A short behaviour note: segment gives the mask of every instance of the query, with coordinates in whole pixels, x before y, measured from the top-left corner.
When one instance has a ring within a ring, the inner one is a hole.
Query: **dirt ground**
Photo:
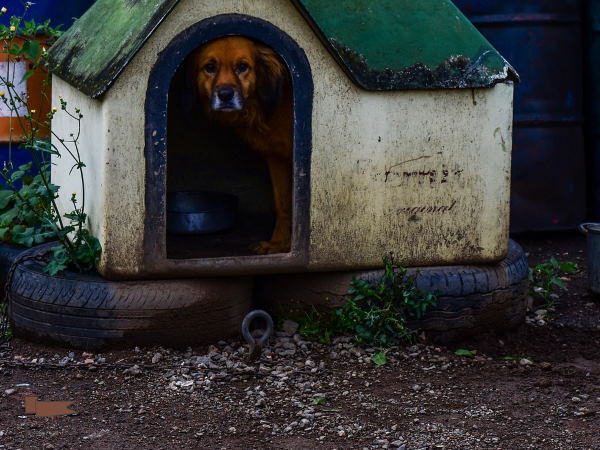
[[[387,365],[375,366],[370,357],[373,349],[360,350],[347,339],[337,339],[330,347],[307,342],[297,335],[279,333],[257,364],[245,364],[246,348],[238,342],[220,342],[214,346],[180,351],[158,348],[133,349],[93,355],[67,349],[38,346],[15,338],[10,348],[0,352],[0,449],[73,449],[294,448],[316,449],[389,448],[600,449],[600,299],[588,293],[585,269],[568,281],[569,291],[561,293],[556,309],[540,322],[533,313],[519,329],[500,336],[484,336],[446,349],[422,344],[390,350]],[[585,239],[574,233],[515,237],[530,254],[530,265],[546,261],[553,255],[560,260],[575,261],[585,267]],[[39,417],[24,414],[23,398],[34,395],[45,401],[73,401],[74,415]],[[454,351],[459,348],[475,351],[475,358],[455,356]]]

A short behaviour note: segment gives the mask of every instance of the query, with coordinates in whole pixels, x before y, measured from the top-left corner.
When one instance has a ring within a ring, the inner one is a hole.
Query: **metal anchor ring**
[[[258,358],[261,352],[263,347],[272,333],[274,329],[273,319],[271,317],[265,310],[253,310],[246,315],[242,321],[241,330],[242,335],[250,347],[249,361],[252,361]],[[250,326],[255,319],[262,319],[265,323],[266,327],[263,334],[258,338],[254,338],[250,331]]]

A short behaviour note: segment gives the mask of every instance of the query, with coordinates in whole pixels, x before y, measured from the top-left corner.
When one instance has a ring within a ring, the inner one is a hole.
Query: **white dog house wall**
[[[321,2],[317,0],[220,0],[99,0],[50,48],[51,61],[57,68],[53,78],[53,95],[80,109],[83,117],[80,144],[85,167],[89,225],[104,247],[98,270],[111,280],[377,269],[382,266],[382,257],[391,251],[404,266],[495,263],[507,255],[508,239],[513,83],[518,75],[448,0],[398,0]],[[277,52],[288,68],[293,88],[293,211],[291,251],[258,256],[246,249],[253,241],[268,238],[274,220],[269,178],[263,160],[224,130],[217,131],[203,120],[187,126],[170,93],[187,56],[205,43],[229,35],[242,35],[265,44]],[[170,192],[198,190],[226,192],[239,198],[238,225],[224,232],[196,236],[167,234],[167,197]],[[56,160],[51,177],[63,192],[81,192],[65,158]],[[59,113],[52,124],[57,136],[71,134],[73,123]]]

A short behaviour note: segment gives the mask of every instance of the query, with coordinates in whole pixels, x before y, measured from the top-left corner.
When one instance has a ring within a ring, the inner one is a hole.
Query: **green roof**
[[[106,92],[122,71],[179,0],[97,0],[56,42],[49,50],[50,62],[56,74],[89,96],[96,97]]]
[[[367,90],[385,90],[492,87],[495,83],[509,79],[517,80],[518,76],[515,71],[449,0],[340,0],[333,2],[318,0],[288,0],[294,3],[346,73],[355,83]],[[56,67],[55,73],[91,97],[96,97],[106,92],[131,59],[180,0],[98,0],[50,49],[51,63]]]
[[[320,0],[293,0],[348,75],[363,88],[371,90],[381,90],[490,87],[496,83],[507,79],[518,80],[518,74],[458,9],[450,0],[347,0],[331,2]]]

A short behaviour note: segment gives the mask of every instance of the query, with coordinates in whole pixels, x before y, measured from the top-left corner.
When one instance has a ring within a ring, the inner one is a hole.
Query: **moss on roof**
[[[106,91],[164,18],[180,0],[97,0],[93,6],[80,18],[72,26],[50,49],[50,60],[55,69],[56,74],[91,97],[97,97]]]

